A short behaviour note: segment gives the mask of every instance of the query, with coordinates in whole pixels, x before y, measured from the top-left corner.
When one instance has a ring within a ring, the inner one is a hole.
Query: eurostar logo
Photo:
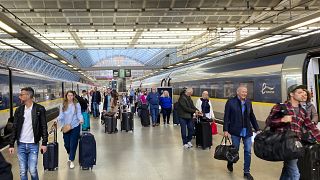
[[[275,87],[271,87],[266,85],[268,84],[264,83],[263,82],[262,87],[261,93],[264,94],[274,94],[275,93],[274,88],[275,90]]]

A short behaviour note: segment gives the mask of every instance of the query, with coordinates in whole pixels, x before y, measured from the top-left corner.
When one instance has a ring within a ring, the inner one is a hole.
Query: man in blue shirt
[[[156,87],[152,87],[152,91],[148,94],[147,99],[147,101],[150,107],[150,111],[152,119],[153,127],[157,125],[159,124],[157,124],[157,120],[159,113],[159,100],[160,96],[158,92],[157,91]]]
[[[247,98],[247,89],[244,85],[237,88],[237,94],[235,97],[228,100],[225,106],[224,120],[224,124],[223,129],[225,138],[231,135],[232,143],[239,151],[240,141],[242,138],[244,145],[244,177],[249,180],[255,179],[250,175],[251,153],[251,149],[252,143],[251,136],[253,135],[252,130],[252,126],[257,131],[259,131],[259,127],[258,125],[253,111],[251,102]],[[229,171],[233,172],[233,164],[229,161],[227,167]]]

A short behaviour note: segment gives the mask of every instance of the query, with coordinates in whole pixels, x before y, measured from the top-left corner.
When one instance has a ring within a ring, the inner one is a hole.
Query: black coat
[[[178,104],[179,102],[177,109],[178,116],[181,118],[188,119],[192,119],[193,114],[194,114],[197,109],[194,105],[192,99],[188,96],[184,94],[183,94],[179,97]]]
[[[97,92],[93,92],[92,97],[92,102],[94,102],[93,99],[94,101],[94,96],[96,96],[96,101],[95,102],[99,104],[101,103],[101,95],[99,91],[95,91]]]
[[[46,112],[45,108],[43,106],[36,103],[33,103],[32,114],[32,124],[34,136],[34,143],[38,143],[42,137],[42,145],[46,146],[48,141],[47,123]],[[20,139],[21,132],[24,121],[24,113],[25,105],[20,105],[16,110],[14,116],[13,127],[12,134],[10,140],[10,147],[14,147],[14,145],[15,141]]]
[[[252,103],[248,100],[245,101],[245,108],[244,115],[242,115],[241,102],[237,96],[235,96],[235,97],[228,100],[225,106],[224,120],[223,131],[227,131],[232,135],[240,136],[240,134],[243,128],[247,128],[247,136],[252,136],[252,126],[257,132],[259,129],[259,125],[258,127],[257,121],[252,108]]]

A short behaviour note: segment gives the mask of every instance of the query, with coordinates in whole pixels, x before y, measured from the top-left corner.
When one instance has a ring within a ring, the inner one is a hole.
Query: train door
[[[311,101],[319,112],[320,108],[319,106],[320,98],[320,85],[319,66],[319,58],[315,57],[317,58],[311,58],[308,64],[307,69],[307,87],[310,92],[312,97],[311,100]]]

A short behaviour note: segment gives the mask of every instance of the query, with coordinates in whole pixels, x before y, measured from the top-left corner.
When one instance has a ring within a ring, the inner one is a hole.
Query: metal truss
[[[19,69],[24,70],[37,74],[42,75],[53,78],[71,81],[79,81],[80,77],[58,66],[56,66],[36,57],[21,51],[15,50],[0,50],[0,62],[5,65],[11,67]]]

